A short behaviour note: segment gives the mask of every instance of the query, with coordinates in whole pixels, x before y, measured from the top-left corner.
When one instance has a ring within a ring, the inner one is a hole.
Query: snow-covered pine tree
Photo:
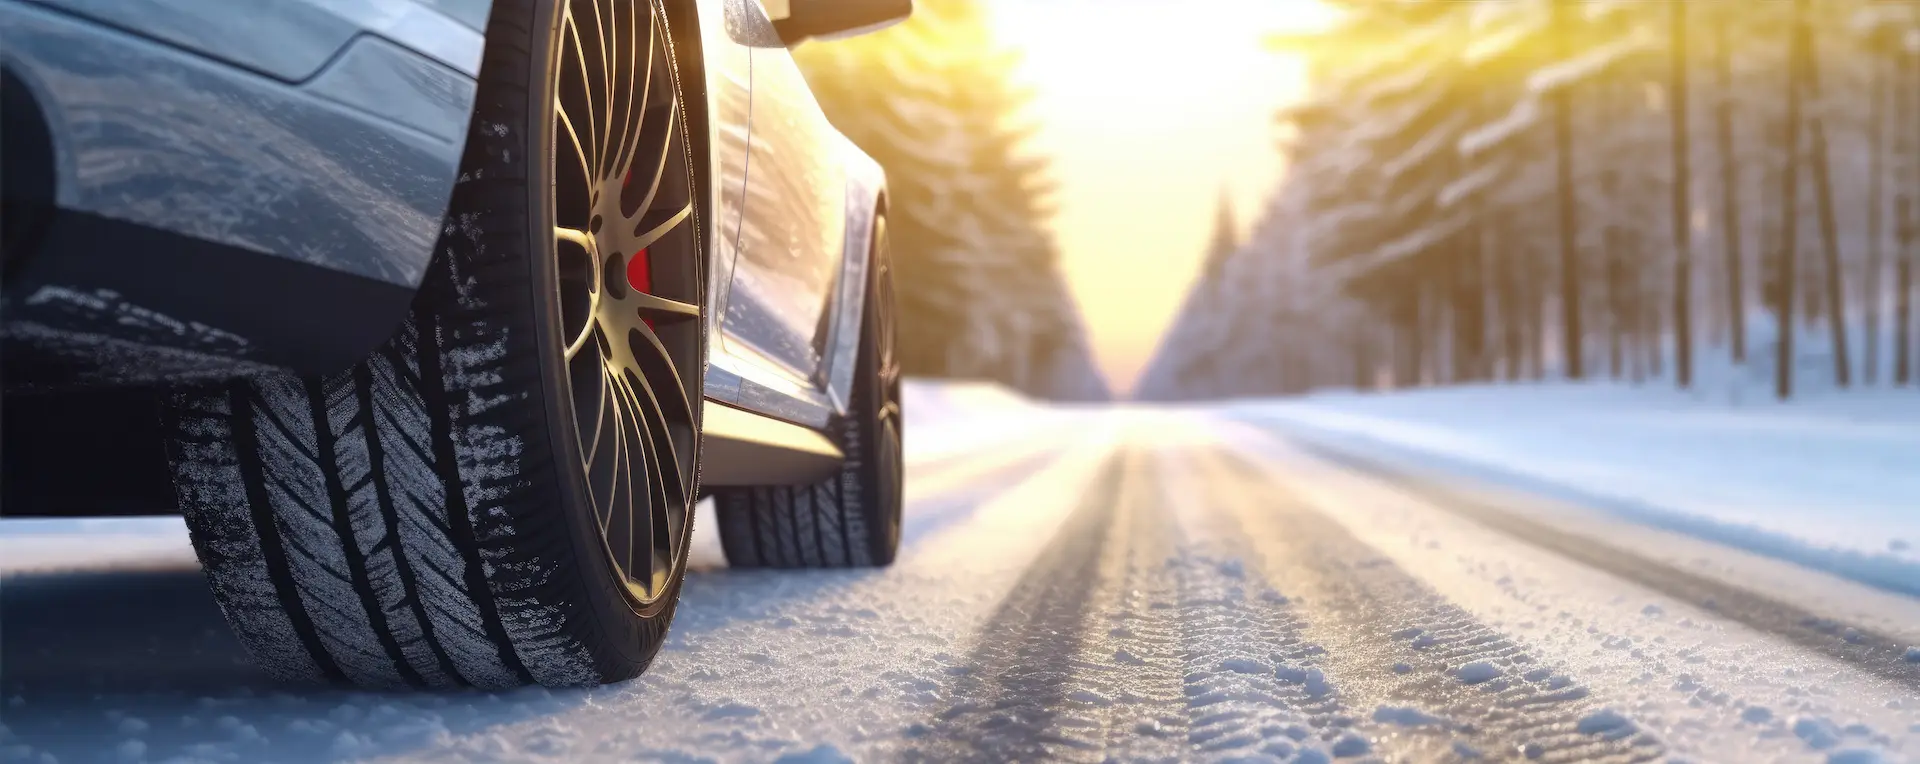
[[[1030,95],[1014,82],[1019,54],[994,40],[985,9],[978,0],[920,0],[910,21],[866,36],[801,45],[793,52],[829,119],[887,170],[891,192],[890,223],[902,320],[899,342],[903,365],[908,374],[995,380],[1037,396],[1077,398],[1105,397],[1105,384],[1097,372],[1079,315],[1064,283],[1049,225],[1051,185],[1047,162],[1026,149],[1033,127],[1020,119]]]

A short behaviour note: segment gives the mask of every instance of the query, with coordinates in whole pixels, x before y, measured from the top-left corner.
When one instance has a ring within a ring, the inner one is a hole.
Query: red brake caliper
[[[637,292],[644,294],[651,294],[651,281],[649,251],[644,247],[632,256],[627,264],[626,275],[629,286]],[[644,318],[642,319],[650,328],[654,327],[653,320]]]
[[[629,286],[637,292],[645,294],[651,294],[651,278],[649,253],[647,248],[643,248],[631,257],[626,267],[626,276]],[[632,170],[630,167],[623,181],[623,187],[631,182]],[[651,329],[654,325],[652,319],[642,319]]]

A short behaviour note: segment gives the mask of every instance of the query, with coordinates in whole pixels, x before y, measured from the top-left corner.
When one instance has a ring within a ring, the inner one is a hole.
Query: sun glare
[[[1243,230],[1282,171],[1272,119],[1275,110],[1303,96],[1305,68],[1298,56],[1266,50],[1262,40],[1274,33],[1300,35],[1325,30],[1338,21],[1338,12],[1316,0],[1214,0],[1203,5],[1162,0],[994,0],[990,8],[1002,40],[1024,52],[1022,76],[1037,91],[1032,116],[1042,127],[1033,150],[1053,157],[1061,210],[1055,221],[1067,278],[1083,310],[1100,365],[1117,391],[1129,391],[1168,325],[1196,271],[1222,192],[1229,197]]]

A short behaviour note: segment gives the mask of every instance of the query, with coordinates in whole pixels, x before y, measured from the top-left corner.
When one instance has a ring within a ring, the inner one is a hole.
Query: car
[[[903,432],[884,172],[826,120],[788,50],[803,40],[860,33],[907,18],[910,0],[0,0],[0,76],[4,76],[4,256],[5,506],[8,516],[181,513],[219,609],[256,663],[280,679],[381,687],[583,686],[624,680],[642,673],[661,648],[685,578],[695,502],[711,496],[724,553],[733,567],[825,568],[890,565],[900,544]]]

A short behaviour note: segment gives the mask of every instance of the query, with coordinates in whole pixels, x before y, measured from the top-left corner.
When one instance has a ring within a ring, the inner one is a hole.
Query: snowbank
[[[1399,452],[1435,466],[1574,497],[1625,519],[1788,560],[1888,589],[1920,594],[1920,473],[1920,396],[1911,389],[1850,392],[1783,404],[1764,398],[1685,393],[1658,386],[1544,384],[1464,387],[1374,395],[1343,393],[1235,405],[1239,413],[1299,429],[1304,434]]]
[[[998,383],[954,380],[903,379],[902,396],[906,452],[909,463],[934,460],[988,448],[998,442],[1010,442],[1027,438],[1038,431],[1052,426],[1072,410],[1071,406],[1045,404],[1029,399]]]

